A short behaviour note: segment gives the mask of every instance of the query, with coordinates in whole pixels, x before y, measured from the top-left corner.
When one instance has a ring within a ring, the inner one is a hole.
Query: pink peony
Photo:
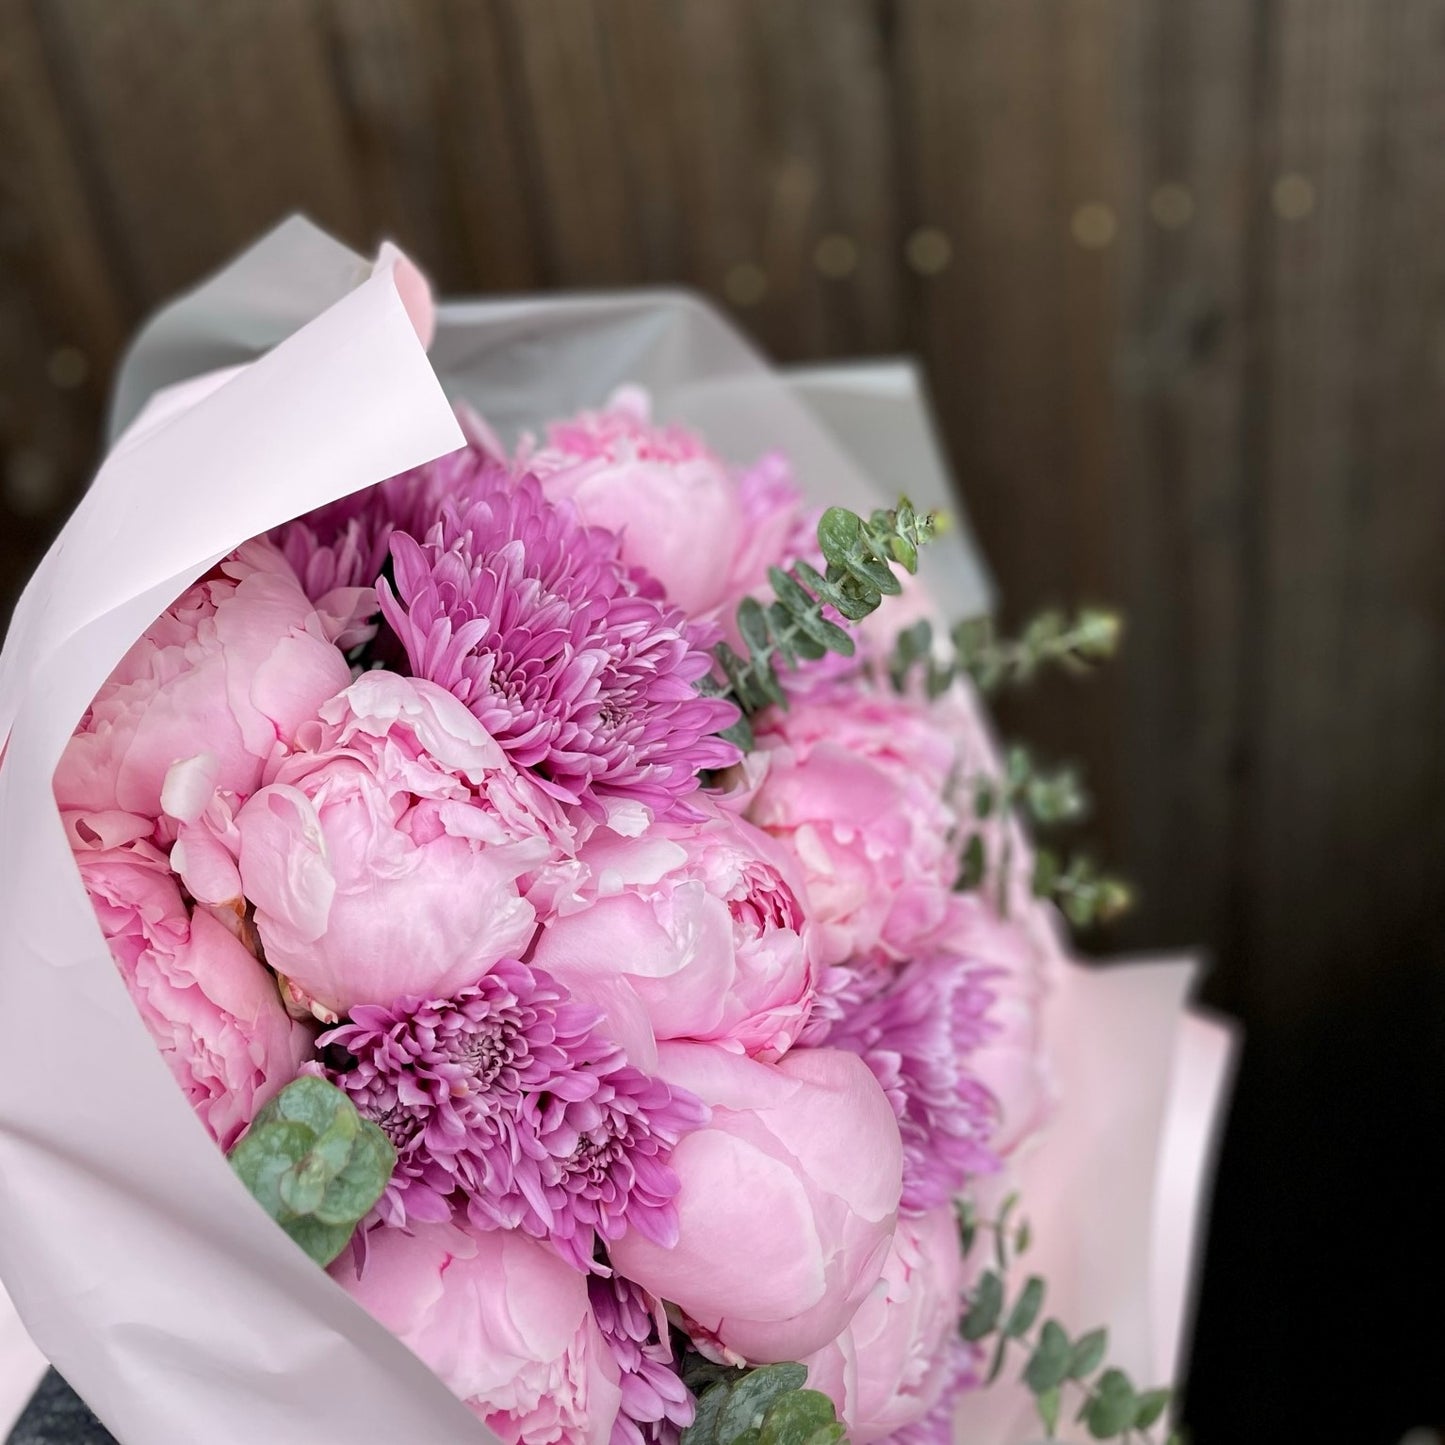
[[[949,927],[959,864],[958,816],[947,799],[957,784],[958,747],[921,702],[861,683],[837,682],[814,691],[787,711],[772,709],[757,737],[766,752],[767,769],[747,811],[751,820],[786,843],[800,864],[825,963],[862,959],[876,951],[900,961],[936,943]]]
[[[330,1267],[334,1277],[360,1304],[425,1362],[506,1445],[608,1445],[621,1400],[618,1365],[589,1308],[587,1279],[542,1245],[516,1231],[484,1232],[450,1222],[415,1225],[410,1231],[382,1228],[369,1235],[366,1263],[359,1277],[350,1251]]]
[[[213,573],[187,590],[135,643],[100,690],[67,747],[55,774],[54,787],[60,807],[90,811],[119,809],[154,819],[162,813],[162,789],[174,763],[201,758],[215,786],[243,796],[256,790],[269,757],[292,742],[297,728],[351,681],[347,663],[332,641],[338,621],[321,615],[304,594],[289,564],[272,543],[256,538],[242,546]]]
[[[620,1272],[656,1296],[677,1305],[691,1320],[690,1333],[722,1357],[760,1362],[794,1359],[819,1348],[842,1331],[880,1276],[894,1229],[901,1187],[902,1150],[893,1110],[867,1066],[851,1054],[831,1049],[797,1049],[770,1066],[711,1045],[672,1042],[659,1047],[661,1075],[712,1105],[712,1122],[680,1140],[670,1161],[680,1180],[678,1243],[666,1249],[632,1231],[611,1245],[611,1259]]]
[[[379,671],[365,674],[298,731],[296,751],[268,770],[264,786],[235,817],[239,872],[268,960],[321,1015],[344,1013],[359,1003],[388,1005],[402,998],[444,998],[476,982],[498,958],[525,953],[534,929],[534,909],[521,895],[519,878],[570,844],[570,831],[555,805],[509,763],[502,750],[460,703],[434,684]]]
[[[921,1217],[900,1222],[879,1283],[838,1338],[802,1362],[809,1367],[809,1385],[832,1397],[855,1445],[868,1445],[926,1417],[948,1384],[951,1362],[949,1347],[960,1316],[963,1267],[957,1219],[949,1205]]]
[[[624,561],[649,573],[661,583],[670,601],[692,617],[714,611],[729,596],[735,557],[748,539],[739,491],[725,464],[696,435],[681,427],[652,424],[649,397],[638,388],[622,388],[598,411],[587,411],[550,427],[544,448],[524,448],[519,465],[540,479],[549,498],[570,500],[586,524],[606,528],[619,536]]]
[[[540,479],[548,496],[570,501],[589,525],[605,527],[619,536],[623,559],[658,579],[671,602],[692,617],[719,621],[730,634],[737,604],[744,596],[767,590],[768,568],[816,551],[815,541],[787,460],[775,453],[734,474],[698,436],[682,426],[653,423],[649,396],[637,387],[620,388],[600,410],[584,412],[550,427],[544,447],[523,443],[517,465]]]
[[[87,819],[69,819],[82,877],[109,947],[145,1025],[198,1116],[223,1148],[230,1148],[265,1102],[295,1077],[313,1042],[307,1028],[288,1017],[273,977],[231,933],[204,910],[190,915],[162,858],[146,842],[112,831],[97,833]]]
[[[641,837],[625,838],[598,828],[579,854],[585,878],[570,908],[548,919],[535,947],[534,960],[585,997],[590,983],[605,989],[619,973],[637,997],[655,1039],[712,1040],[766,1059],[783,1055],[807,1021],[820,971],[793,864],[776,842],[746,822],[710,808],[702,822],[656,822]]]

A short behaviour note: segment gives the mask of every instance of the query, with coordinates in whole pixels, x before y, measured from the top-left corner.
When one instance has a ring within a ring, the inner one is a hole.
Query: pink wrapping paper
[[[904,481],[920,505],[944,503],[948,485],[913,371],[896,363],[780,378],[708,307],[673,292],[444,304],[433,315],[417,274],[389,247],[373,267],[294,220],[151,322],[118,383],[117,416],[122,424],[167,382],[117,444],[18,606],[0,665],[0,896],[12,937],[0,978],[0,1010],[19,1023],[0,1059],[0,1271],[33,1338],[125,1445],[396,1439],[473,1443],[493,1438],[424,1367],[305,1259],[249,1198],[189,1111],[126,998],[77,878],[48,783],[73,724],[129,644],[185,586],[249,535],[461,444],[444,389],[478,407],[508,437],[635,380],[653,391],[659,417],[700,426],[720,452],[740,460],[782,447],[812,498],[868,508]],[[1189,964],[1083,970],[1063,964],[1047,1016],[1062,1104],[1056,1125],[1019,1167],[1039,1241],[1027,1264],[1051,1275],[1051,1309],[1078,1329],[1107,1320],[1117,1341],[1112,1357],[1144,1383],[1168,1378],[1181,1347],[1211,1132],[1227,1068],[1227,1036],[1188,1013]],[[974,612],[990,600],[988,580],[960,525],[929,560],[927,584],[950,614]],[[966,1439],[1002,1445],[1037,1435],[1026,1398],[1005,1390],[965,1405]],[[0,1299],[0,1427],[38,1364]],[[417,338],[436,328],[430,360]]]

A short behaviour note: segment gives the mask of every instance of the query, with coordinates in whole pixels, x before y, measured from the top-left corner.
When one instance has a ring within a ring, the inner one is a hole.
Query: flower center
[[[381,1128],[397,1151],[401,1152],[421,1131],[421,1122],[414,1113],[398,1102],[393,1104],[378,1114],[373,1115],[373,1121]]]
[[[789,891],[776,885],[767,876],[760,876],[753,869],[745,879],[746,891],[728,900],[729,911],[737,929],[744,937],[757,937],[771,930],[799,929],[800,920],[796,904]]]
[[[458,1056],[458,1062],[486,1089],[514,1059],[513,1042],[508,1031],[497,1029],[470,1035]]]
[[[592,1184],[601,1183],[616,1160],[618,1149],[618,1140],[608,1132],[596,1131],[582,1136],[568,1161],[567,1170],[571,1176],[584,1178]]]

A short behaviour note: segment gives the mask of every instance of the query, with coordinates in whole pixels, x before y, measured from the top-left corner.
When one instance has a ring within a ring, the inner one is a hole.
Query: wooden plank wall
[[[1301,1362],[1349,1354],[1364,1364],[1316,1394],[1326,1422],[1364,1441],[1445,1412],[1439,1393],[1440,1323],[1422,1309],[1379,1331],[1342,1318],[1335,1291],[1423,1240],[1441,1201],[1421,1149],[1440,1137],[1445,819],[1445,405],[1445,0],[203,0],[0,0],[0,588],[8,601],[88,475],[108,378],[127,333],[149,309],[295,207],[360,247],[394,236],[452,293],[680,281],[714,296],[780,360],[912,351],[923,357],[957,472],[1014,617],[1052,599],[1112,598],[1132,617],[1127,665],[1088,687],[1056,682],[1006,707],[1007,723],[1091,765],[1106,849],[1139,879],[1144,901],[1123,942],[1207,945],[1215,961],[1207,997],[1247,1021],[1252,1040],[1225,1162],[1191,1408],[1204,1442],[1305,1425],[1312,1408],[1285,1389]],[[1367,1315],[1412,1297],[1383,1284]]]

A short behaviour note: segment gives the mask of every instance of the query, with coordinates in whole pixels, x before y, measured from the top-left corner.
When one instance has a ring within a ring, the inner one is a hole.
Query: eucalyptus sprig
[[[999,819],[1001,839],[997,857],[991,858],[983,830],[972,832],[964,843],[957,886],[960,891],[980,889],[992,879],[1000,911],[1007,912],[1014,846],[1007,819],[1017,812],[1036,829],[1045,830],[1078,822],[1087,815],[1091,803],[1078,770],[1071,766],[1053,769],[1040,767],[1027,749],[1014,743],[1005,750],[1002,773],[980,777],[973,785],[973,816],[981,825]],[[1124,880],[1099,870],[1085,854],[1064,858],[1050,847],[1037,848],[1030,885],[1033,895],[1056,903],[1076,928],[1111,922],[1133,906],[1133,891]]]
[[[867,520],[841,506],[827,509],[818,523],[817,538],[826,566],[823,574],[804,560],[787,570],[775,566],[768,569],[775,600],[766,606],[749,596],[737,609],[738,631],[748,651],[744,658],[724,641],[713,650],[726,684],[712,690],[738,704],[742,717],[724,735],[747,750],[753,745],[750,717],[770,704],[788,705],[777,671],[778,659],[795,668],[800,660],[818,660],[830,651],[848,657],[856,650],[848,630],[823,615],[829,606],[848,622],[858,622],[878,608],[884,596],[898,595],[902,588],[892,568],[895,564],[914,574],[918,566],[918,550],[936,535],[940,520],[932,513],[919,513],[905,497],[894,510],[876,509]]]
[[[1065,861],[1049,849],[1040,849],[1036,855],[1031,888],[1035,896],[1049,899],[1058,905],[1073,926],[1080,928],[1112,922],[1130,910],[1135,902],[1134,890],[1128,882],[1114,875],[1101,871],[1086,854],[1077,854]]]
[[[1104,608],[1082,608],[1072,617],[1054,609],[1041,612],[1029,621],[1017,638],[999,637],[991,617],[967,618],[950,630],[951,656],[937,656],[932,625],[924,619],[898,635],[888,671],[899,690],[921,666],[924,672],[926,689],[931,697],[942,695],[958,676],[968,676],[986,694],[1006,685],[1027,683],[1044,667],[1055,664],[1072,673],[1084,673],[1116,654],[1123,628],[1120,614]]]
[[[264,1208],[311,1258],[324,1267],[340,1254],[360,1222],[377,1202],[390,1179],[396,1160],[395,1150],[381,1128],[362,1117],[345,1093],[322,1078],[304,1075],[289,1084],[259,1111],[249,1130],[229,1152],[232,1168]]]
[[[1027,1221],[1014,1225],[1010,1218],[1019,1200],[1014,1194],[1004,1202],[997,1220],[981,1221],[969,1205],[960,1205],[960,1231],[965,1254],[973,1248],[981,1231],[993,1234],[995,1267],[984,1269],[969,1293],[959,1332],[964,1340],[982,1347],[992,1341],[992,1353],[985,1384],[996,1381],[1014,1347],[1027,1352],[1020,1379],[1033,1396],[1039,1417],[1049,1438],[1055,1438],[1066,1388],[1082,1396],[1075,1420],[1085,1425],[1093,1439],[1153,1444],[1152,1427],[1163,1417],[1172,1396],[1168,1389],[1138,1391],[1123,1370],[1104,1367],[1108,1332],[1098,1328],[1072,1339],[1059,1320],[1048,1318],[1038,1325],[1046,1294],[1046,1283],[1039,1275],[1030,1275],[1010,1305],[1004,1280],[1015,1253],[1022,1254],[1030,1242]],[[1178,1445],[1179,1436],[1170,1434],[1167,1445]]]
[[[845,1427],[837,1418],[833,1402],[826,1394],[806,1388],[807,1368],[799,1363],[778,1363],[750,1369],[723,1367],[691,1354],[683,1363],[683,1382],[698,1398],[694,1423],[683,1430],[680,1445],[839,1445],[845,1439]]]

